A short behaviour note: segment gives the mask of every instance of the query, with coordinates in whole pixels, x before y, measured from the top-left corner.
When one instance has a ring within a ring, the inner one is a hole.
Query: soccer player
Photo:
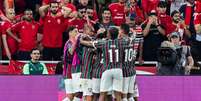
[[[76,65],[78,66],[75,62],[80,61],[75,59],[77,58],[75,54],[76,54],[76,48],[78,43],[77,42],[78,29],[74,27],[69,27],[67,32],[69,33],[69,39],[66,43],[64,47],[64,70],[63,68],[64,72],[63,71],[65,79],[65,81],[64,79],[67,96],[68,97],[63,100],[64,101],[70,101],[74,100],[76,101],[80,101],[80,99],[75,97],[74,97],[76,92],[81,89],[79,84],[79,79],[77,79],[79,75],[77,77],[76,73],[74,76],[72,73],[73,71],[71,70],[75,69],[73,70],[77,69]]]
[[[82,57],[81,61],[82,59],[81,72],[81,77],[83,92],[83,96],[85,97],[86,101],[92,101],[92,75],[93,65],[92,65],[93,63],[94,49],[90,47],[84,46],[82,46],[83,50],[82,48]],[[94,34],[92,27],[91,29],[90,25],[86,24],[84,26],[84,33],[82,33],[87,35],[87,39],[90,40],[94,40],[95,36],[95,32]]]
[[[122,101],[134,101],[133,97],[134,91],[134,84],[136,76],[136,70],[134,69],[136,56],[136,49],[135,47],[136,43],[136,39],[135,39],[131,41],[129,45],[124,47],[123,54],[122,63],[123,61],[123,69],[122,67],[123,73],[123,97]],[[118,38],[123,38],[127,39],[131,37],[129,37],[130,28],[128,24],[121,24],[120,29],[120,37]]]
[[[122,54],[123,47],[128,45],[129,41],[127,39],[123,39],[119,40],[118,37],[118,29],[114,27],[110,27],[112,28],[109,28],[107,35],[108,40],[104,40],[92,41],[84,41],[82,38],[80,43],[88,46],[93,46],[102,50],[103,54],[104,71],[101,78],[101,83],[100,90],[101,94],[99,100],[100,101],[104,101],[106,94],[110,91],[114,91],[115,96],[117,101],[121,101],[121,95],[123,83],[122,65],[122,63],[121,59],[123,55]]]

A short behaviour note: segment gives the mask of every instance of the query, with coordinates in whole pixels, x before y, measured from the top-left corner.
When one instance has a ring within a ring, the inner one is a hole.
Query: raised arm
[[[50,5],[43,5],[45,6],[41,6],[39,9],[39,13],[42,18],[45,17],[46,14],[48,10],[49,6]]]

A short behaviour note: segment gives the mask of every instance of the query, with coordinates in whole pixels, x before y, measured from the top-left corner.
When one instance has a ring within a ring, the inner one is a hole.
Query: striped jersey
[[[93,68],[92,77],[95,78],[101,78],[104,67],[103,69],[103,60],[102,55],[103,55],[101,50],[99,49],[98,49],[95,54],[94,57],[95,63],[94,61]]]
[[[72,64],[73,54],[72,56],[69,52],[70,49],[72,49],[72,42],[68,40],[65,44],[64,49],[64,57],[63,62],[64,60],[64,66],[63,73],[64,77],[68,78],[72,78],[72,74],[71,76],[72,71],[71,73]]]
[[[94,46],[97,48],[98,48],[102,51],[103,57],[103,62],[104,70],[112,69],[113,68],[122,68],[122,58],[121,60],[122,56],[123,56],[121,51],[124,49],[122,48],[128,45],[128,40],[126,39],[117,39],[113,40],[109,39],[107,40],[99,40],[94,42]]]
[[[136,74],[135,65],[136,58],[138,53],[139,53],[139,49],[140,43],[141,45],[143,41],[143,37],[142,34],[136,34],[136,36],[130,36],[133,37],[131,42],[130,43],[127,47],[124,47],[124,51],[122,52],[124,52],[123,59],[124,63],[123,61],[123,70],[122,68],[123,72],[123,77],[127,77],[132,76]]]
[[[81,67],[81,78],[86,78],[91,79],[92,77],[92,61],[93,63],[92,59],[93,61],[94,50],[95,49],[91,48],[83,46],[82,57],[81,61],[82,59]]]

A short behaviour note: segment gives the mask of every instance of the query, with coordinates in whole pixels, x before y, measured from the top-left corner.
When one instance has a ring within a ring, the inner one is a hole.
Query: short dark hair
[[[124,32],[124,34],[128,35],[130,31],[130,26],[128,24],[124,23],[123,24],[122,23],[120,27]]]
[[[179,11],[175,10],[171,13],[171,17],[173,17],[175,14],[180,13]]]
[[[117,39],[118,38],[119,30],[115,27],[110,27],[109,30],[108,30],[112,40]]]
[[[158,7],[165,8],[167,8],[167,3],[165,1],[161,1],[158,3]]]
[[[49,4],[51,8],[52,3],[53,4],[58,4],[59,6],[59,2],[56,0],[51,0]]]
[[[33,51],[38,50],[41,54],[41,51],[37,48],[33,48],[30,53],[32,54]]]
[[[103,7],[101,11],[101,13],[104,13],[104,11],[110,11],[111,13],[111,10],[107,7]]]

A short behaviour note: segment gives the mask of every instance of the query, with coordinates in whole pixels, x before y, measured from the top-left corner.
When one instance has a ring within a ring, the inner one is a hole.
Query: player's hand
[[[143,65],[144,63],[144,59],[143,61],[142,57],[140,57],[138,58],[139,64],[139,65]]]

